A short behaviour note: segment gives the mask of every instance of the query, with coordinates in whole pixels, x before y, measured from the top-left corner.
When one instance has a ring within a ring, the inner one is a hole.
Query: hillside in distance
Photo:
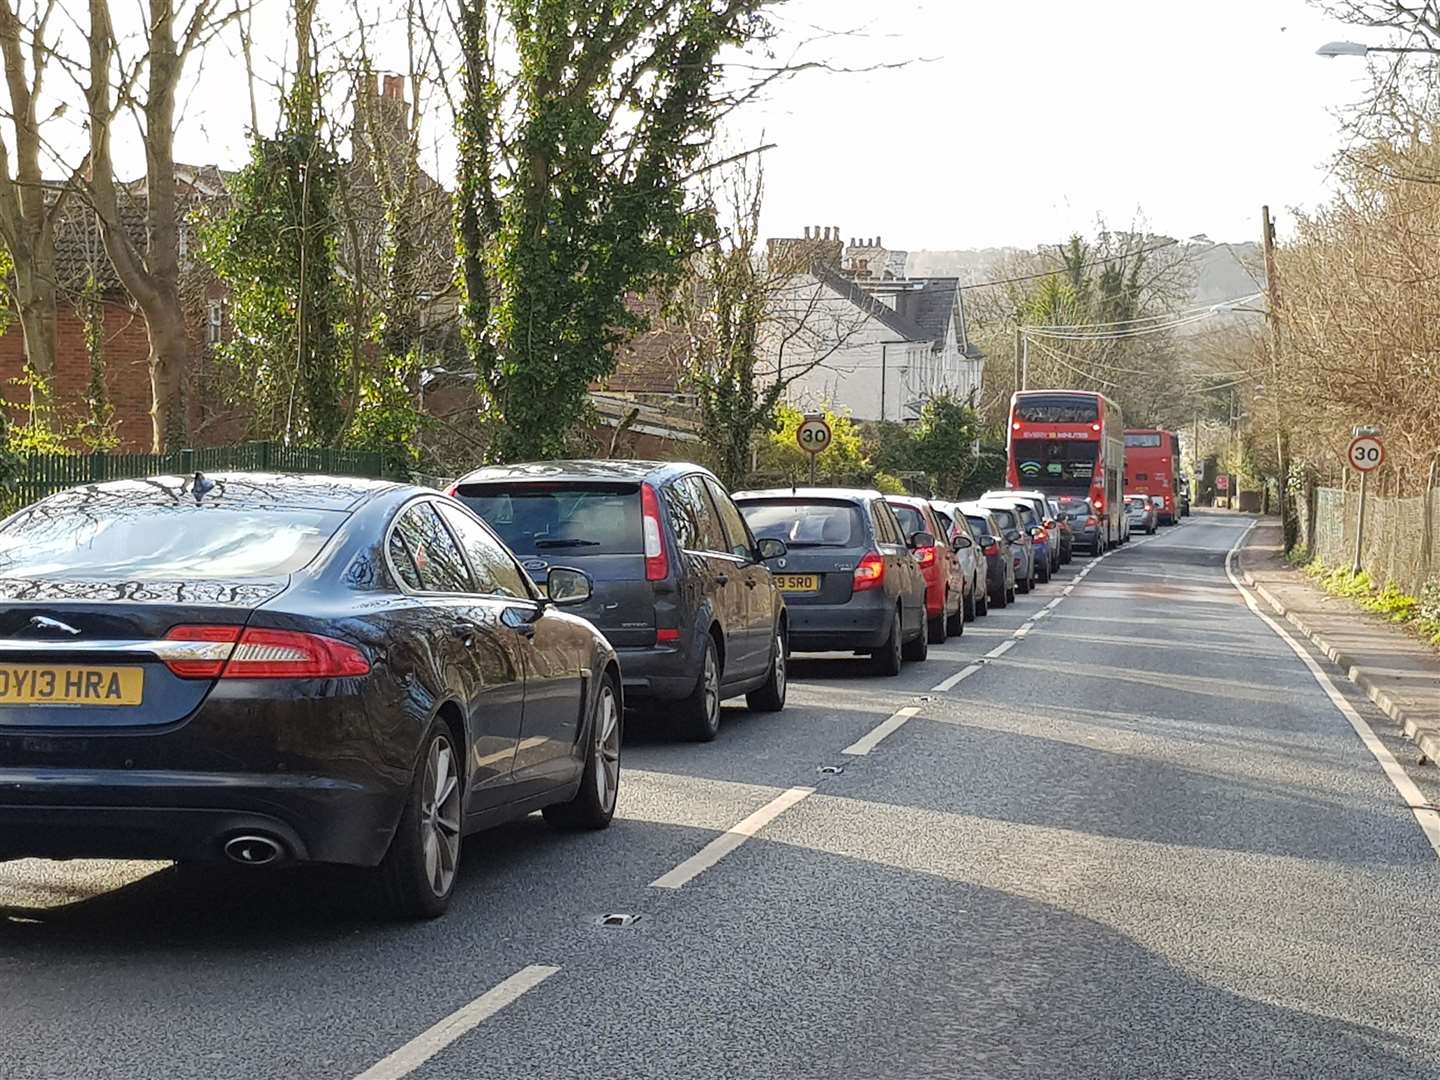
[[[1218,242],[1199,236],[1180,243],[1192,272],[1188,306],[1196,307],[1218,303],[1258,292],[1263,288],[1263,261],[1258,242],[1229,243]],[[1031,254],[1024,249],[1009,247],[951,250],[920,250],[909,252],[906,272],[914,277],[958,276],[964,285],[978,285],[1001,276],[1000,266],[1014,257]]]

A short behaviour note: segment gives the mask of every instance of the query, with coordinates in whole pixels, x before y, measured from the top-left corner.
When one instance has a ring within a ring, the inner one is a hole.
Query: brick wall
[[[121,452],[149,451],[151,442],[151,394],[148,367],[148,339],[143,318],[123,307],[106,305],[104,325],[104,353],[108,394],[115,408]],[[57,349],[54,393],[61,412],[61,422],[66,424],[83,418],[85,408],[83,403],[90,378],[90,360],[84,337],[84,326],[73,310],[62,309],[57,318]],[[22,376],[25,359],[23,333],[18,321],[13,321],[0,337],[0,394],[4,399],[9,420],[22,423],[28,418],[22,406],[28,399],[28,390],[12,382]]]

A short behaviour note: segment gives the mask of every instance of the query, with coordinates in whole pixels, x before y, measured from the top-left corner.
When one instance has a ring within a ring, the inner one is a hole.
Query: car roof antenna
[[[192,482],[192,493],[197,504],[201,503],[203,497],[216,487],[216,482],[198,471],[194,475]]]

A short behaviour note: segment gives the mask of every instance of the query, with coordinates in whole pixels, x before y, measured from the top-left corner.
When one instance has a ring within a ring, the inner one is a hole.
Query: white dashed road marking
[[[796,787],[787,790],[716,838],[695,854],[650,884],[652,888],[679,889],[739,847],[777,817],[815,792],[812,787]],[[912,709],[911,715],[919,709]]]
[[[559,971],[559,966],[531,965],[512,975],[470,1003],[450,1015],[360,1075],[355,1080],[397,1080],[410,1074],[452,1043]]]

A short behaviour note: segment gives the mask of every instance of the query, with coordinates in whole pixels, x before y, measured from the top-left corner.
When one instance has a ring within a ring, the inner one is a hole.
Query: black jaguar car
[[[559,609],[589,598],[589,579],[580,571],[554,566],[541,590],[481,520],[452,498],[408,485],[327,477],[200,474],[90,485],[52,496],[0,522],[0,857],[108,857],[222,861],[258,867],[310,861],[374,867],[386,904],[400,914],[440,915],[452,895],[464,834],[538,809],[557,827],[604,828],[613,816],[619,779],[622,703],[616,653],[590,623]]]

